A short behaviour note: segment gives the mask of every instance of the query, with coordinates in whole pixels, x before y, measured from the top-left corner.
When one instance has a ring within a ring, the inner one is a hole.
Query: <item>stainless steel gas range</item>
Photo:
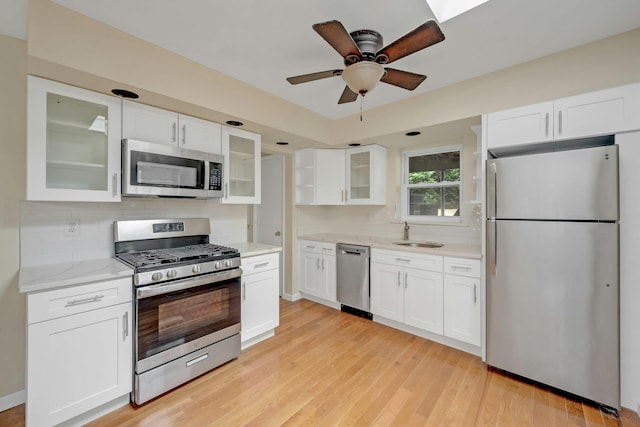
[[[164,219],[150,220],[116,221],[114,225],[115,257],[134,269],[134,374],[132,400],[138,406],[169,390],[237,357],[240,352],[241,283],[240,254],[234,249],[209,243],[210,226],[209,219]]]

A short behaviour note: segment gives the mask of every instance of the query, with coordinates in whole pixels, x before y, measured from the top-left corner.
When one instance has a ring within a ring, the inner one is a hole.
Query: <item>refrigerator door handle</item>
[[[488,222],[489,229],[487,233],[488,237],[488,246],[487,250],[488,258],[487,273],[494,273],[497,266],[497,236],[498,238],[497,221],[491,217]]]
[[[488,166],[487,181],[487,205],[488,209],[487,216],[489,219],[497,217],[497,198],[498,194],[497,189],[497,166],[495,162],[491,162]]]

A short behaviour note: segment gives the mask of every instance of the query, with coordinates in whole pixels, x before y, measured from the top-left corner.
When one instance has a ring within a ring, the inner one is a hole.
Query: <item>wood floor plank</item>
[[[125,406],[91,423],[89,427],[191,427],[214,426],[425,426],[495,426],[499,425],[566,426],[572,425],[640,427],[640,421],[634,412],[622,409],[620,419],[553,392],[542,386],[526,383],[487,367],[478,357],[363,319],[305,300],[290,302],[282,300],[280,326],[273,337],[244,350],[238,358],[140,407]],[[0,413],[0,426],[24,427],[24,404],[17,408]]]

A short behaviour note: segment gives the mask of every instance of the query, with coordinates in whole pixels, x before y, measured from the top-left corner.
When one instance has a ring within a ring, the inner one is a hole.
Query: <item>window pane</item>
[[[419,215],[436,216],[459,216],[459,186],[451,186],[453,187],[429,188],[417,188],[409,189],[409,198],[408,215],[415,216]]]
[[[460,182],[460,151],[453,152],[447,152],[416,156],[413,156],[408,159],[409,167],[409,184],[449,182]]]

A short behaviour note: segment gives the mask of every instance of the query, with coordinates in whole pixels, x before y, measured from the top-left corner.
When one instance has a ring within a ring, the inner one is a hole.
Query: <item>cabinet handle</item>
[[[395,260],[398,262],[411,262],[411,260],[410,259],[396,258]]]
[[[124,313],[123,318],[123,342],[129,336],[128,315],[128,311]]]
[[[309,249],[315,249],[315,246],[311,245],[306,245],[305,247]]]
[[[348,195],[348,190],[345,190],[345,202],[347,202],[349,196]]]
[[[405,289],[407,288],[408,284],[408,273],[405,272],[404,283],[405,281]]]
[[[334,249],[330,248],[322,248],[323,251],[331,251]]]
[[[477,287],[475,283],[473,286],[473,287],[474,296],[473,301],[475,305],[477,301],[477,291],[476,293]]]
[[[74,299],[66,303],[65,307],[69,307],[88,303],[97,302],[103,299],[105,295],[94,295],[96,296],[80,299]]]
[[[545,136],[548,136],[549,132],[549,115],[548,111],[545,115]]]
[[[182,130],[182,141],[183,145],[186,144],[186,125],[183,125]]]
[[[401,285],[401,273],[402,272],[398,271],[398,281],[397,279],[398,287],[402,286]]]
[[[265,263],[255,264],[253,268],[255,269],[264,267],[270,264],[268,263],[270,262],[263,262]]]
[[[177,129],[177,125],[175,121],[172,125],[172,142],[176,142],[177,141],[177,137],[176,133]]]
[[[562,134],[562,110],[560,110],[558,114],[558,133],[561,134]]]
[[[112,193],[114,198],[117,197],[118,191],[118,174],[116,173],[114,173],[112,178],[113,182],[112,181],[113,186]]]
[[[243,294],[242,297],[243,301],[246,301],[246,282],[243,282],[242,287]]]
[[[471,267],[470,266],[466,266],[452,265],[451,268],[453,270],[471,271]]]

